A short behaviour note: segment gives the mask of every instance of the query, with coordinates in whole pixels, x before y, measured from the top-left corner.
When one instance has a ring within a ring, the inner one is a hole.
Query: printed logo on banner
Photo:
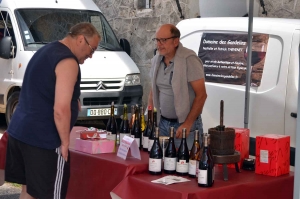
[[[206,81],[209,82],[231,84],[240,85],[246,85],[247,58],[248,60],[247,43],[248,34],[236,34],[214,33],[203,33],[199,49],[198,56],[202,60],[204,68],[205,76]],[[264,67],[265,57],[267,50],[269,35],[265,34],[254,34],[252,41],[252,48],[251,71],[251,86],[257,87],[260,85]]]

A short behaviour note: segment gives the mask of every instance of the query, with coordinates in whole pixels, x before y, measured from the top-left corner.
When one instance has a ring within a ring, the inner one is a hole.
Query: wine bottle
[[[137,143],[137,144],[140,149],[142,145],[141,142],[141,130],[140,123],[138,117],[139,114],[138,111],[139,113],[138,109],[138,105],[136,105],[135,110],[135,116],[134,123],[131,134],[131,137],[134,138]]]
[[[199,132],[197,129],[195,132],[194,142],[192,148],[190,152],[189,165],[189,177],[195,178],[196,176],[196,170],[198,170],[197,164],[197,160],[200,154],[200,150],[199,137]]]
[[[146,127],[144,112],[144,109],[142,105],[140,108],[140,119],[139,117],[141,132],[141,147],[143,150],[144,141],[143,134]]]
[[[155,107],[154,108],[153,117],[153,121],[150,136],[149,134],[148,147],[148,151],[150,152],[152,146],[154,141],[155,133],[155,129],[157,126],[157,111]]]
[[[151,149],[149,157],[149,173],[153,175],[158,175],[162,174],[162,167],[161,169],[162,163],[162,158],[163,154],[162,153],[162,149],[159,142],[159,130],[157,126],[155,129],[155,138],[152,146]]]
[[[170,127],[170,136],[168,144],[165,152],[164,165],[164,173],[170,174],[174,174],[176,171],[176,150],[174,140],[174,127]]]
[[[204,146],[202,155],[199,163],[198,182],[198,186],[203,187],[211,187],[213,183],[213,175],[212,166],[213,162],[210,160],[212,160],[212,156],[211,158],[210,155],[208,148],[208,139],[207,135],[204,135]]]
[[[152,107],[150,106],[148,106],[148,119],[145,130],[144,129],[143,138],[143,149],[144,151],[148,151],[148,146],[149,136],[151,132],[152,124],[151,120],[152,114]]]
[[[189,157],[189,151],[187,146],[186,137],[186,128],[183,128],[182,131],[182,138],[180,146],[177,153],[177,160],[176,171],[177,175],[188,175]]]
[[[210,155],[209,156],[211,159],[212,164],[209,165],[212,167],[212,183],[214,183],[215,171],[214,163],[213,156],[210,146],[210,135],[208,132],[207,136],[208,142],[208,151]]]
[[[106,127],[106,131],[111,132],[112,136],[111,138],[115,140],[115,147],[117,144],[117,128],[118,130],[116,120],[114,116],[114,102],[112,101],[111,105],[111,109],[110,116],[107,123]]]
[[[128,113],[127,105],[125,104],[124,103],[123,110],[123,117],[120,127],[120,141],[122,140],[125,135],[130,136],[129,126]]]

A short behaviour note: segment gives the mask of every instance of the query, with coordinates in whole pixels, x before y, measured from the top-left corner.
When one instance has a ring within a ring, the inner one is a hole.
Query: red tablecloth
[[[133,174],[138,174],[143,172],[148,171],[148,161],[149,155],[145,152],[141,152],[141,160],[133,158],[129,158],[124,160],[116,156],[116,153],[98,154],[94,155],[80,152],[74,150],[74,139],[79,136],[79,131],[85,127],[74,127],[71,134],[70,153],[71,171],[71,175],[68,188],[67,199],[110,199],[110,192],[126,177]]]
[[[6,152],[6,151],[8,136],[7,132],[5,131],[0,140],[0,169],[3,170],[5,169]]]
[[[155,198],[189,199],[273,199],[293,199],[293,186],[294,176],[292,172],[289,174],[277,177],[273,177],[255,174],[254,172],[248,171],[242,171],[242,173],[236,173],[234,169],[228,169],[229,175],[229,180],[224,182],[223,178],[222,167],[216,169],[215,183],[214,183],[213,187],[207,188],[198,187],[196,179],[185,177],[192,181],[170,185],[166,185],[151,183],[151,181],[165,176],[166,175],[155,176],[145,173],[126,177],[125,179],[114,188],[112,192],[123,199],[151,199]]]
[[[8,137],[8,135],[5,131],[0,140],[0,186],[4,184],[5,180],[4,179],[5,166],[6,154],[6,149]]]

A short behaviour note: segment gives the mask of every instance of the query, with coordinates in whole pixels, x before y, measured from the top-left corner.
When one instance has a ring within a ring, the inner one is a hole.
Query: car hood
[[[128,74],[140,73],[139,69],[138,68],[131,58],[125,52],[121,51],[115,52],[117,51],[97,51],[93,54],[92,58],[89,58],[85,60],[84,64],[80,65],[81,71],[81,78],[124,78]]]

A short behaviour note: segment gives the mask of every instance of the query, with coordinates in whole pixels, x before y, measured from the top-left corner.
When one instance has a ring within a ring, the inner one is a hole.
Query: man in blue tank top
[[[76,121],[80,107],[78,100],[80,95],[80,82],[81,78],[79,64],[83,64],[87,58],[91,58],[100,41],[100,36],[95,27],[89,23],[79,23],[71,28],[70,31],[64,39],[46,45],[37,51],[30,60],[26,69],[18,105],[13,115],[7,131],[9,135],[7,148],[5,178],[6,181],[22,184],[22,190],[20,198],[65,198],[70,174],[69,147],[70,140],[69,139],[70,132]]]

